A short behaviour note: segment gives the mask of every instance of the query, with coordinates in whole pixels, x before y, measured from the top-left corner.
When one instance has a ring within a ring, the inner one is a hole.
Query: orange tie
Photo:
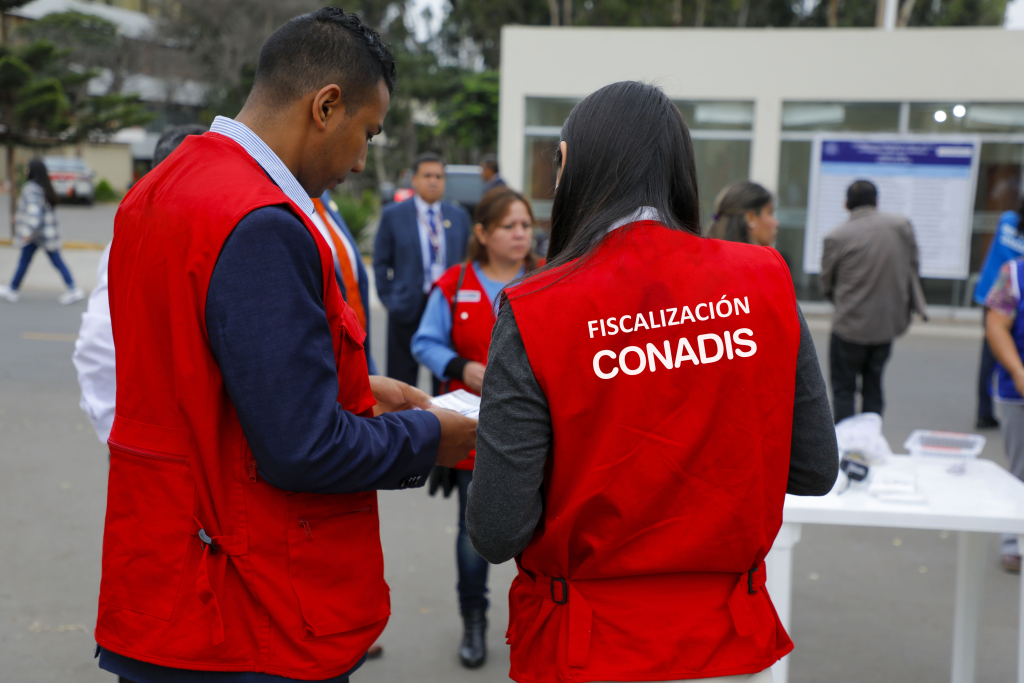
[[[326,226],[335,247],[346,292],[347,303],[351,306],[360,324],[365,331],[367,327],[367,320],[361,297],[357,279],[354,273],[349,259],[348,252],[340,237],[332,226],[333,221],[328,216],[322,202],[319,198],[313,198],[312,200],[317,211]]]

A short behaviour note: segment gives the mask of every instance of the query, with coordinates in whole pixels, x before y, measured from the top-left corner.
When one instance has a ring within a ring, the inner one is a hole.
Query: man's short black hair
[[[499,170],[498,162],[496,156],[492,154],[488,154],[483,157],[480,162],[480,166],[487,168],[493,172],[493,173],[498,174]]]
[[[202,135],[208,130],[207,127],[197,124],[191,124],[174,127],[164,132],[160,137],[156,145],[152,162],[154,167],[160,163],[170,155],[185,139],[188,135]]]
[[[849,186],[847,193],[847,209],[852,210],[861,206],[877,206],[877,188],[873,183],[867,180],[858,180]]]
[[[440,163],[443,168],[446,164],[443,158],[439,154],[431,152],[426,152],[418,156],[413,163],[412,170],[413,176],[417,173],[421,164],[433,162],[434,163]]]
[[[272,105],[285,105],[331,84],[339,85],[346,106],[358,109],[382,79],[390,92],[394,90],[396,79],[396,70],[393,56],[376,31],[362,23],[357,14],[347,14],[340,8],[326,7],[319,10],[295,17],[279,28],[266,40],[260,52],[253,88]]]

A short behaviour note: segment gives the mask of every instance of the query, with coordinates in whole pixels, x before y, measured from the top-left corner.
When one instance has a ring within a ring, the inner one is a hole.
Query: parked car
[[[446,166],[446,188],[444,196],[446,200],[460,204],[472,215],[483,194],[484,182],[481,176],[481,170],[479,165],[458,165],[452,164]]]
[[[72,202],[83,202],[87,204],[92,204],[94,200],[94,173],[82,158],[76,157],[52,156],[46,156],[43,160],[47,168],[49,177],[56,193],[62,200]]]

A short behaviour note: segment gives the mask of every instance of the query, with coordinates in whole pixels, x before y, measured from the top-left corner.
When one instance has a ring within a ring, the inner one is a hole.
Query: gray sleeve
[[[532,536],[543,513],[542,487],[546,463],[552,444],[551,419],[547,400],[534,375],[511,307],[507,304],[501,309],[494,328],[483,385],[475,465],[466,514],[468,531],[473,545],[482,556],[492,563],[505,562],[522,552]]]
[[[802,313],[798,310],[801,332],[797,361],[790,463],[787,493],[798,495],[815,496],[824,495],[830,491],[837,477],[839,456],[830,405],[811,334]]]

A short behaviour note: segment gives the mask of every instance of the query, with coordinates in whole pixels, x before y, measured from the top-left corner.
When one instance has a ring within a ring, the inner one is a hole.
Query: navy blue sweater
[[[262,478],[275,487],[294,492],[340,493],[422,486],[435,461],[440,437],[440,422],[428,411],[407,411],[365,420],[343,410],[337,402],[338,384],[332,340],[323,302],[323,277],[317,245],[301,221],[286,208],[268,207],[254,211],[241,220],[223,246],[212,275],[207,300],[206,323],[211,346]],[[291,679],[266,674],[197,672],[153,665],[101,650],[100,667],[138,683],[282,683]],[[327,680],[345,682],[348,674]]]

